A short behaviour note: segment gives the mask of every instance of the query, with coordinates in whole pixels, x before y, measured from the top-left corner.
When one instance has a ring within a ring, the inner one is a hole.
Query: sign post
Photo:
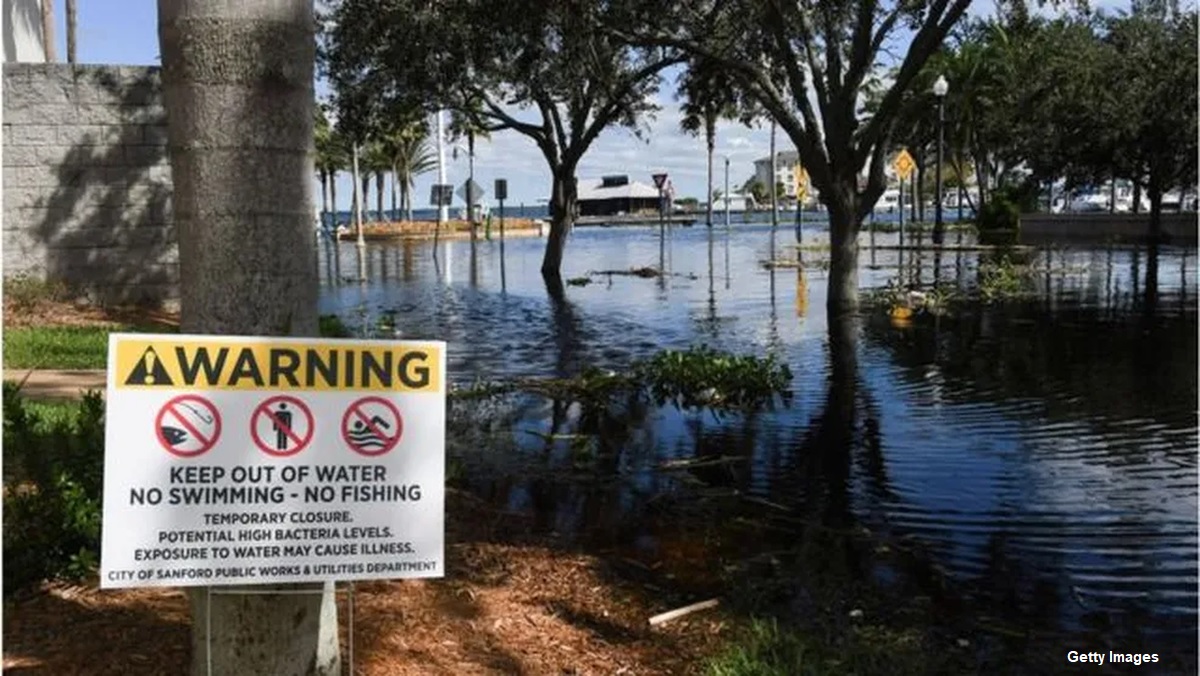
[[[802,244],[803,212],[803,206],[808,194],[809,176],[803,166],[797,163],[794,168],[794,178],[797,203],[796,238],[798,244]]]
[[[444,570],[445,343],[439,342],[330,340],[186,335],[112,334],[109,342],[104,490],[100,583],[102,588],[252,585],[443,576]]]
[[[504,203],[507,197],[507,183],[506,179],[496,179],[494,183],[494,192],[499,202],[500,220],[499,226],[500,230],[500,258],[502,290],[506,288],[505,271],[505,218]]]
[[[665,173],[657,173],[652,175],[655,186],[658,191],[659,203],[660,227],[660,236],[663,231],[665,221],[664,188],[668,175]]]
[[[899,181],[899,223],[900,233],[899,238],[901,249],[903,249],[905,239],[904,234],[904,183],[911,175],[915,167],[915,161],[909,153],[906,148],[902,148],[893,163],[893,167],[897,174]]]

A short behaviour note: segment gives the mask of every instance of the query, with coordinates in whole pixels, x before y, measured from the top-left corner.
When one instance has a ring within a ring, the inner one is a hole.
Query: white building
[[[713,210],[715,214],[723,213],[726,208],[726,202],[728,202],[728,207],[730,212],[739,213],[747,211],[752,211],[756,208],[753,196],[738,194],[734,194],[727,197],[723,196],[720,198],[713,200]]]
[[[43,42],[41,18],[41,0],[3,0],[3,16],[0,22],[3,26],[4,62],[46,62],[46,57]]]
[[[795,199],[796,195],[795,180],[795,168],[799,161],[798,153],[793,150],[777,152],[775,162],[776,166],[775,177],[777,183],[782,183],[785,192],[777,196],[780,199]],[[765,157],[755,161],[755,179],[767,188],[769,194],[771,183],[771,157]]]

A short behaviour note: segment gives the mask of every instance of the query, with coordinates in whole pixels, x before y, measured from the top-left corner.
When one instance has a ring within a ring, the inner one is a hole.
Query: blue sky
[[[674,85],[668,82],[657,100],[663,108],[655,118],[647,122],[649,133],[641,141],[625,130],[608,129],[598,138],[581,163],[579,175],[584,178],[620,172],[650,185],[652,173],[667,171],[679,196],[705,197],[705,152],[703,138],[690,137],[679,130],[678,102],[673,97]],[[78,45],[80,62],[125,65],[157,65],[159,61],[156,3],[151,0],[83,0],[78,3]],[[503,132],[476,146],[476,180],[490,193],[494,178],[506,178],[509,183],[509,205],[537,204],[549,194],[550,178],[543,159],[531,141],[515,132]],[[734,189],[753,174],[753,160],[769,155],[769,126],[751,129],[729,122],[718,126],[714,184],[719,190],[723,185],[723,155],[730,158],[730,184]],[[448,182],[459,184],[466,180],[468,169],[464,151],[456,160],[448,148],[446,154]],[[56,39],[60,61],[65,59],[65,1],[55,0]],[[436,180],[436,171],[417,178],[417,208],[426,207],[431,185]],[[338,187],[338,207],[347,210],[351,193],[349,175],[341,176]],[[790,143],[781,132],[777,139],[777,150],[791,149]],[[990,10],[992,2],[976,3]],[[318,95],[325,90],[318,85]]]

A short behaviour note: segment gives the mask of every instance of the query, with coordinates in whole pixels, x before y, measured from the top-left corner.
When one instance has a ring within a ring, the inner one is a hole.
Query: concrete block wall
[[[166,149],[166,126],[158,68],[9,63],[3,64],[3,275],[25,274],[67,283],[72,290],[101,303],[170,304],[178,298],[178,255],[171,217],[171,175]]]

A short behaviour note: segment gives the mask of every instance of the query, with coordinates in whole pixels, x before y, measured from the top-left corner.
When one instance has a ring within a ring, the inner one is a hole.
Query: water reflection
[[[680,496],[722,491],[768,501],[776,512],[826,529],[791,527],[779,537],[827,551],[844,575],[868,575],[871,561],[830,534],[863,525],[917,553],[902,579],[929,580],[936,569],[984,608],[1050,636],[1089,637],[1120,650],[1135,644],[1195,662],[1197,509],[1197,377],[1194,253],[1181,249],[1114,246],[1047,249],[1023,254],[1040,273],[1031,281],[1034,298],[897,329],[883,317],[827,320],[821,252],[805,251],[795,271],[761,264],[790,252],[767,227],[744,226],[731,233],[706,228],[577,230],[567,248],[565,275],[659,265],[675,274],[652,280],[619,276],[583,287],[548,286],[538,272],[544,239],[511,239],[503,259],[494,243],[480,242],[475,253],[444,241],[439,258],[413,254],[422,243],[399,243],[402,277],[345,286],[336,271],[351,247],[324,251],[322,312],[394,313],[404,337],[448,339],[451,378],[458,382],[509,375],[571,375],[587,365],[619,368],[658,349],[701,343],[738,352],[777,353],[796,374],[793,405],[785,410],[722,419],[625,402],[615,414],[588,412],[564,402],[522,401],[513,406],[514,429],[501,440],[512,452],[475,453],[471,488],[511,510],[527,511],[540,529],[592,535],[661,552],[684,538],[664,515]],[[874,262],[860,271],[863,286],[877,286],[895,276],[972,285],[988,256],[959,251],[952,262],[929,250],[897,250],[898,235],[877,232]],[[700,458],[712,462],[685,472],[662,472],[664,462]],[[757,537],[742,543],[747,557],[771,543]],[[778,308],[791,294],[793,273],[795,318]],[[806,242],[818,243],[825,234],[806,225]],[[719,235],[725,263],[718,272],[715,247]],[[567,441],[546,436],[564,431],[583,436]]]

